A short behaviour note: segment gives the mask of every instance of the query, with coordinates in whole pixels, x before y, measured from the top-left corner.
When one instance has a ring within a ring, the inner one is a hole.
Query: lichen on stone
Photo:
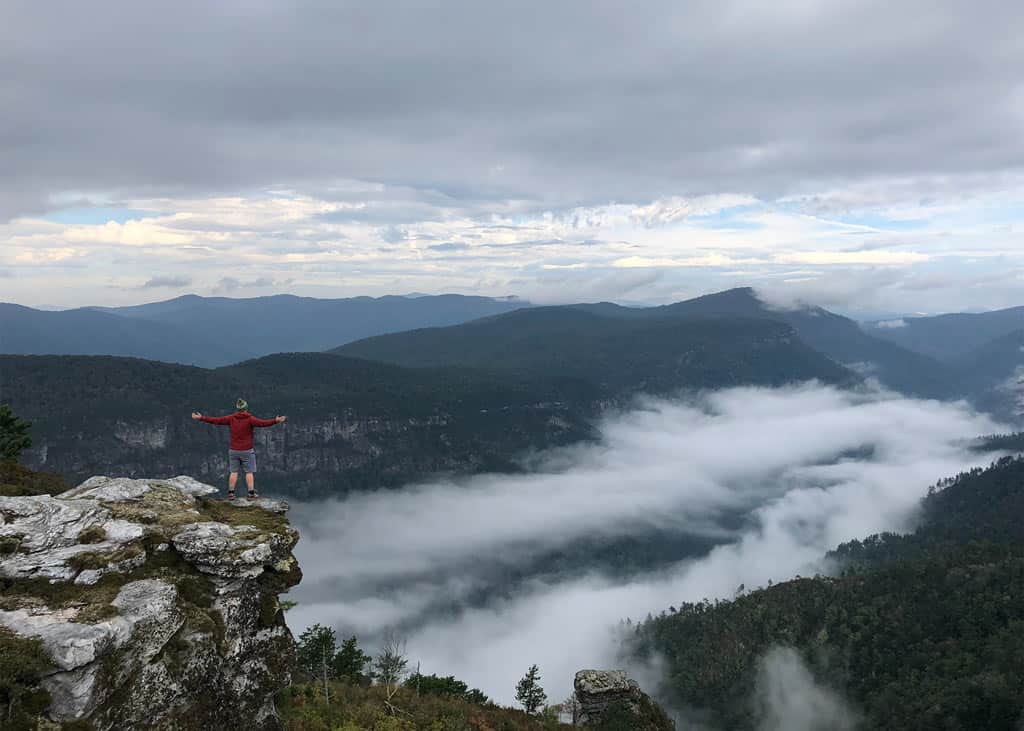
[[[622,670],[581,670],[576,675],[574,681],[576,704],[574,723],[600,731],[673,731],[675,724],[664,711]]]
[[[13,636],[42,644],[57,669],[38,680],[50,699],[38,712],[40,728],[48,723],[89,724],[99,730],[122,728],[277,728],[272,696],[288,682],[294,646],[277,597],[302,578],[291,551],[298,537],[284,515],[287,504],[264,500],[234,506],[205,498],[216,489],[186,477],[165,480],[93,479],[56,496],[0,497],[2,547],[18,543],[13,551],[0,552],[0,626]]]

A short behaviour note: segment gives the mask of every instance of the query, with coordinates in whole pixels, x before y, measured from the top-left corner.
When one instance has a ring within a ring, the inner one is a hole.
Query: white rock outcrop
[[[229,503],[205,498],[217,490],[187,477],[159,480],[96,477],[58,496],[0,497],[0,628],[18,637],[38,639],[53,667],[38,680],[51,699],[43,719],[54,722],[89,721],[96,730],[138,728],[279,728],[272,696],[290,681],[294,646],[277,598],[302,577],[291,551],[299,537],[284,517],[288,504],[266,500]]]
[[[628,728],[632,731],[672,731],[676,726],[663,710],[643,692],[638,684],[627,676],[626,672],[621,670],[581,670],[575,675],[574,684],[576,700],[573,721],[575,725],[596,727],[605,726],[616,728]]]

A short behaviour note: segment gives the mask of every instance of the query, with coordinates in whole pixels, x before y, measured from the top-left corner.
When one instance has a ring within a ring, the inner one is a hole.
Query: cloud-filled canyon
[[[559,700],[570,693],[573,672],[581,667],[615,665],[618,626],[625,618],[639,619],[685,601],[732,597],[740,585],[751,588],[829,569],[820,560],[835,544],[877,532],[911,528],[919,498],[939,479],[991,461],[993,455],[971,451],[969,437],[1001,431],[1000,424],[962,404],[914,400],[878,390],[846,391],[810,384],[782,389],[737,388],[678,400],[638,400],[632,409],[606,417],[600,442],[529,456],[523,473],[435,481],[333,501],[297,504],[291,514],[303,537],[296,551],[305,574],[288,621],[297,632],[314,622],[332,625],[342,634],[355,634],[371,648],[387,630],[407,636],[409,656],[427,672],[453,673],[502,702],[511,702],[515,682],[531,663],[539,663],[550,698]],[[648,566],[616,563],[616,547],[621,541],[639,541],[654,548]]]

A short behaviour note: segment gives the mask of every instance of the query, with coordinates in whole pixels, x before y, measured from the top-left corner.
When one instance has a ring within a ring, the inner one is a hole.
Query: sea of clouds
[[[993,460],[968,448],[970,438],[1003,430],[999,424],[963,404],[915,400],[879,390],[846,391],[810,384],[782,389],[737,388],[678,400],[638,400],[633,408],[605,419],[601,441],[533,456],[526,473],[438,481],[296,506],[291,517],[303,535],[296,552],[306,577],[290,598],[300,602],[287,616],[295,633],[314,623],[330,624],[342,635],[356,634],[371,650],[385,632],[395,629],[408,638],[409,657],[425,673],[454,674],[502,703],[512,703],[516,681],[536,662],[551,703],[567,697],[578,668],[618,666],[619,623],[701,598],[731,598],[741,584],[751,588],[829,569],[820,560],[837,543],[881,531],[911,529],[919,500],[938,479]],[[592,540],[652,536],[694,536],[714,548],[629,574],[573,564],[567,569],[547,567],[548,558]],[[778,680],[772,693],[783,696],[793,682]]]

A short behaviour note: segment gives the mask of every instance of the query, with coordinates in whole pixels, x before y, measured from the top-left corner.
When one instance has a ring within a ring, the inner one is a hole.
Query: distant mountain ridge
[[[889,387],[909,394],[944,399],[962,394],[953,370],[936,361],[865,333],[855,321],[814,306],[782,311],[767,307],[750,288],[739,288],[659,307],[633,308],[606,303],[572,305],[555,308],[540,308],[498,316],[458,326],[384,335],[350,343],[331,352],[410,366],[467,365],[502,368],[524,361],[542,361],[545,353],[560,348],[573,352],[566,344],[579,336],[572,328],[558,328],[556,320],[572,321],[569,311],[603,319],[605,329],[617,327],[616,323],[663,323],[716,318],[722,327],[740,320],[775,322],[790,328],[802,345],[840,364],[876,377]],[[594,323],[577,316],[574,328],[587,328]],[[489,341],[496,345],[489,354],[483,351]],[[546,317],[546,332],[536,329]],[[548,312],[544,317],[530,313]]]
[[[410,367],[467,367],[530,377],[551,373],[585,379],[614,393],[626,389],[661,392],[675,388],[717,388],[748,383],[775,385],[813,379],[834,383],[852,383],[857,377],[833,361],[805,345],[787,324],[761,318],[737,317],[618,317],[582,307],[535,307],[445,328],[431,328],[377,337],[352,343],[332,351],[338,354]]]
[[[607,354],[601,348],[628,348],[635,354],[630,380],[672,348],[657,338],[693,337],[695,325],[685,334],[666,323],[683,319],[716,318],[734,329],[739,319],[777,322],[789,327],[804,347],[887,387],[916,397],[952,399],[965,397],[1002,418],[1016,419],[1022,411],[1015,384],[1024,370],[1024,351],[1015,344],[1024,341],[1024,308],[864,324],[813,305],[782,309],[764,303],[752,288],[737,288],[663,306],[629,307],[607,302],[541,307],[516,298],[410,294],[372,298],[320,299],[287,295],[241,299],[188,295],[160,302],[117,308],[92,307],[53,312],[0,303],[0,353],[115,355],[214,368],[280,352],[334,352],[406,366],[465,366],[504,371],[588,370],[594,377]],[[663,361],[651,381],[656,384],[668,366]],[[600,346],[594,338],[601,330],[608,336]],[[778,364],[783,369],[797,365],[795,360]]]
[[[413,298],[398,296],[320,299],[287,295],[241,299],[189,295],[165,301],[126,307],[88,307],[51,313],[11,304],[0,304],[0,353],[30,355],[52,354],[129,356],[212,368],[279,352],[322,351],[346,342],[375,335],[428,326],[451,325],[528,306],[524,301],[448,294]]]
[[[1003,419],[1019,421],[1024,414],[1024,306],[980,313],[961,313],[866,323],[862,325],[867,333],[942,362],[953,373],[975,405]]]
[[[953,313],[927,317],[912,317],[864,323],[864,329],[874,336],[951,364],[958,364],[970,357],[970,353],[993,341],[1024,329],[1024,307],[1014,307],[990,312],[976,313]]]
[[[230,359],[230,349],[222,342],[211,340],[175,325],[155,325],[144,320],[124,317],[108,312],[89,309],[58,311],[43,311],[12,304],[0,303],[0,353],[9,354],[53,355],[64,354],[106,355],[111,354],[171,362],[185,360],[208,363]]]

